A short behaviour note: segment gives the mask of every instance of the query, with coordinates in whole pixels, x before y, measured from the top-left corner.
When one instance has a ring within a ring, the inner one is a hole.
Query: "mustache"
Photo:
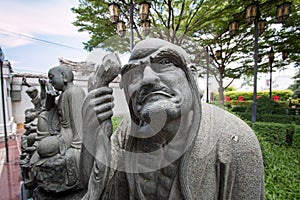
[[[150,96],[158,94],[159,95],[163,95],[171,98],[175,96],[175,93],[169,88],[163,85],[154,84],[156,85],[150,84],[149,84],[142,86],[137,92],[137,103],[141,104],[142,103]]]

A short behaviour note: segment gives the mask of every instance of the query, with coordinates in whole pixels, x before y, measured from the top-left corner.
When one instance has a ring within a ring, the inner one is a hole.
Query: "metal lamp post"
[[[264,32],[266,24],[266,21],[261,19],[260,18],[259,4],[256,2],[257,3],[250,4],[246,9],[246,22],[249,24],[254,23],[254,80],[253,93],[252,114],[252,123],[256,123],[257,105],[257,71],[258,71],[257,67],[257,63],[260,62],[261,58],[258,54],[258,36]],[[278,22],[283,22],[288,18],[291,4],[289,1],[288,3],[284,3],[278,6],[277,9],[277,18]],[[235,20],[229,23],[229,34],[232,36],[236,35],[239,27],[238,22]],[[271,96],[271,91],[270,94]]]
[[[246,19],[247,23],[251,23],[254,22],[254,77],[253,96],[252,111],[252,115],[251,120],[252,118],[252,123],[254,123],[256,122],[257,104],[257,74],[258,68],[257,70],[258,56],[258,38],[259,32],[258,28],[259,16],[259,9],[258,4],[250,4],[246,9]]]
[[[272,46],[271,49],[268,54],[269,61],[270,67],[270,75],[269,90],[269,97],[271,100],[272,96],[272,66],[274,59],[274,52]]]
[[[116,3],[111,3],[113,4],[109,4],[108,8],[110,16],[110,21],[115,24],[116,24],[117,28],[117,33],[120,37],[124,37],[126,34],[126,26],[124,21],[120,19],[119,14],[120,6]],[[147,35],[150,33],[150,21],[148,20],[150,5],[149,3],[144,1],[140,4],[139,11],[139,16],[142,23],[142,29],[144,34]],[[134,19],[133,14],[134,5],[132,0],[130,0],[129,4],[130,10],[129,9],[130,14],[129,19],[130,39],[130,50],[131,52],[134,46],[134,36],[133,29]]]
[[[206,79],[206,103],[209,103],[209,58],[208,47],[206,47],[206,66],[207,64],[206,68],[207,66],[206,72],[206,76],[207,74]]]

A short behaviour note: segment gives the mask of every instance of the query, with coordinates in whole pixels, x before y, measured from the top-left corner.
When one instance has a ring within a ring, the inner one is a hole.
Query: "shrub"
[[[300,115],[282,115],[264,114],[257,114],[257,122],[270,122],[286,124],[295,124],[300,125]],[[248,112],[237,112],[236,114],[241,118],[244,120],[252,121],[251,120],[252,114]]]
[[[295,126],[294,134],[293,138],[293,142],[292,146],[295,148],[300,149],[300,126]]]
[[[231,111],[234,112],[244,112],[249,108],[246,106],[236,106],[232,108]]]
[[[243,96],[245,100],[252,100],[253,98],[253,92],[251,91],[227,91],[229,92],[225,92],[225,96],[231,97],[229,98],[232,100],[237,100],[239,96]],[[273,90],[272,92],[272,96],[279,96],[281,101],[284,101],[289,99],[293,94],[292,90]],[[257,96],[264,97],[262,96],[269,97],[269,91],[267,90],[265,91],[259,91],[257,92]]]
[[[286,114],[286,109],[279,105],[278,103],[267,97],[265,97],[263,96],[257,100],[257,113],[260,114]],[[252,106],[247,107],[249,108],[248,111],[251,112],[252,108]]]
[[[254,123],[252,126],[253,130],[262,137],[263,137],[265,141],[275,144],[280,145],[284,145],[286,144],[287,132],[287,125],[283,124],[274,123],[270,123],[258,122],[259,123]]]

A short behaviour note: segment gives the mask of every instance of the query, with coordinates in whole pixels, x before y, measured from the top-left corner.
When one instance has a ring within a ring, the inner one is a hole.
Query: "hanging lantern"
[[[272,46],[271,49],[268,54],[269,61],[271,64],[274,60],[274,52]]]
[[[149,3],[144,1],[144,2],[141,3],[139,9],[139,16],[141,21],[146,21],[148,19],[149,13],[150,5]]]
[[[126,26],[124,21],[118,21],[116,25],[117,25],[117,33],[120,37],[124,37],[126,34]]]
[[[260,63],[262,61],[262,57],[261,54],[257,54],[257,63]],[[253,54],[253,59],[255,59],[255,56]]]
[[[259,53],[257,56],[257,62],[260,63],[261,63],[262,59],[261,55]]]
[[[229,27],[229,34],[232,36],[236,35],[238,31],[239,27],[238,21],[234,20],[235,21],[230,22]]]
[[[118,22],[119,18],[119,5],[115,3],[111,3],[113,4],[109,4],[108,8],[109,10],[110,20],[113,24],[114,23]]]
[[[145,20],[147,21],[143,21],[142,24],[142,30],[145,36],[147,36],[150,32],[150,27],[151,23],[150,20]]]
[[[246,22],[250,24],[250,22],[251,24],[254,20],[258,15],[258,4],[254,4],[256,3],[249,5],[246,9]]]
[[[217,59],[222,59],[222,54],[221,50],[217,50],[215,53]]]
[[[277,7],[277,18],[278,22],[282,23],[289,17],[291,2],[286,2],[282,4]]]
[[[288,54],[290,54],[286,51],[282,52],[282,60],[286,60],[288,58]]]
[[[258,25],[258,33],[261,34],[265,31],[266,27],[266,20],[259,20]]]

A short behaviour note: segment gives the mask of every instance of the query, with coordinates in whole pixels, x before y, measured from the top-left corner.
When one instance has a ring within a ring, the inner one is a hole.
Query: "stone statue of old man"
[[[216,199],[220,200],[237,199],[264,199],[264,174],[262,154],[257,138],[250,127],[237,117],[218,107],[201,102],[201,96],[195,80],[189,68],[190,60],[186,52],[180,47],[165,41],[158,39],[149,38],[138,43],[132,51],[128,64],[121,68],[121,86],[124,90],[130,113],[130,117],[124,119],[116,131],[112,134],[111,121],[113,103],[112,90],[107,83],[91,88],[83,104],[83,143],[81,155],[81,176],[87,191],[83,199],[200,199]],[[116,76],[108,69],[114,60],[102,65],[103,77]]]

